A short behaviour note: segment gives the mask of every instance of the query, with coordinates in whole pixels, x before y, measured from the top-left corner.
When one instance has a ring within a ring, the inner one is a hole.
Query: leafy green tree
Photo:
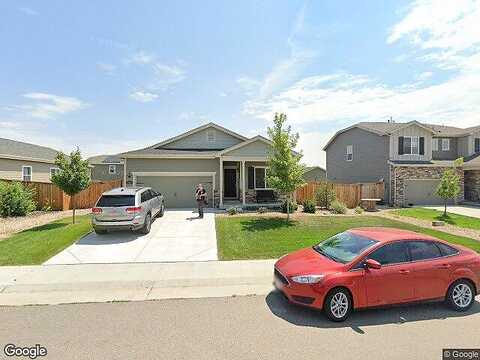
[[[443,216],[446,217],[447,215],[447,208],[448,200],[454,199],[459,195],[461,191],[460,182],[460,177],[455,170],[451,169],[447,169],[443,174],[439,185],[436,190],[436,194],[441,197],[444,201],[444,212]]]
[[[62,153],[59,153],[56,158],[55,163],[58,167],[60,171],[52,175],[52,182],[72,198],[73,216],[73,223],[75,223],[75,212],[76,208],[75,203],[75,195],[88,187],[90,183],[90,171],[88,161],[82,159],[80,151],[77,147],[77,150],[72,151],[69,157]]]
[[[270,187],[283,194],[286,195],[287,209],[287,220],[290,220],[290,205],[292,201],[293,192],[299,187],[305,184],[303,176],[305,171],[305,166],[300,162],[303,155],[293,151],[297,144],[299,137],[298,133],[292,133],[291,126],[286,126],[287,116],[281,113],[276,113],[274,119],[273,126],[268,128],[268,133],[272,143],[271,149],[268,154],[268,162],[267,181]]]

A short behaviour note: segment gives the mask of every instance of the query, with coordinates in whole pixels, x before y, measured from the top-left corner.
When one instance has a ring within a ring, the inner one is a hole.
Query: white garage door
[[[212,206],[212,176],[137,176],[136,186],[147,186],[159,192],[164,196],[165,202],[167,208],[192,208],[197,206],[194,194],[197,185],[200,183],[204,186],[208,194],[208,200],[209,206]]]
[[[405,199],[406,205],[441,205],[444,203],[443,199],[436,195],[436,190],[439,184],[440,180],[407,180],[405,183]]]

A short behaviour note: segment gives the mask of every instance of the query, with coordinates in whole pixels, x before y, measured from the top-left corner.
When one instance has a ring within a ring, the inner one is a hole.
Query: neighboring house
[[[321,167],[317,166],[312,166],[314,167],[307,167],[305,172],[304,175],[304,181],[307,182],[318,182],[326,179],[326,170]]]
[[[415,120],[407,123],[385,122],[362,122],[337,132],[324,148],[327,154],[327,176],[330,181],[340,183],[349,183],[385,181],[385,200],[393,205],[400,206],[431,204],[439,204],[443,202],[435,193],[444,170],[454,167],[454,160],[464,157],[464,166],[457,169],[461,179],[461,186],[465,188],[458,200],[468,199],[474,201],[479,201],[480,189],[480,126],[465,129],[454,127],[420,123]]]
[[[54,163],[58,151],[47,147],[32,144],[8,139],[0,138],[0,179],[25,181],[46,182],[50,182],[51,175],[58,170]]]
[[[131,186],[150,186],[164,195],[168,207],[195,207],[194,191],[197,184],[202,183],[207,189],[210,205],[223,207],[227,204],[246,204],[256,203],[258,197],[266,198],[271,193],[266,182],[267,152],[271,145],[269,140],[261,136],[248,138],[213,123],[209,123],[167,140],[146,148],[119,154],[124,160],[125,171],[124,176],[124,182]]]
[[[90,157],[88,160],[90,165],[92,166],[92,181],[122,180],[125,177],[123,176],[124,170],[123,159],[121,159],[119,155],[100,155],[98,156]]]

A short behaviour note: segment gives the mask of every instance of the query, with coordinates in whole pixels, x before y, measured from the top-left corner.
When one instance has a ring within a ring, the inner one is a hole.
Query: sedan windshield
[[[319,244],[313,247],[314,250],[323,255],[335,261],[343,263],[347,263],[351,261],[365,250],[374,245],[377,241],[348,232],[344,232],[325,240]]]

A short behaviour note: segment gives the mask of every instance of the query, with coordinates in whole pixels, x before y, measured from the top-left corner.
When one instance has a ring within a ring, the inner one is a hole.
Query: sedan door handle
[[[448,269],[452,266],[449,264],[443,264],[441,265],[440,265],[436,268],[443,269]]]
[[[406,275],[410,273],[410,270],[402,269],[403,270],[399,270],[399,273],[403,275]]]

